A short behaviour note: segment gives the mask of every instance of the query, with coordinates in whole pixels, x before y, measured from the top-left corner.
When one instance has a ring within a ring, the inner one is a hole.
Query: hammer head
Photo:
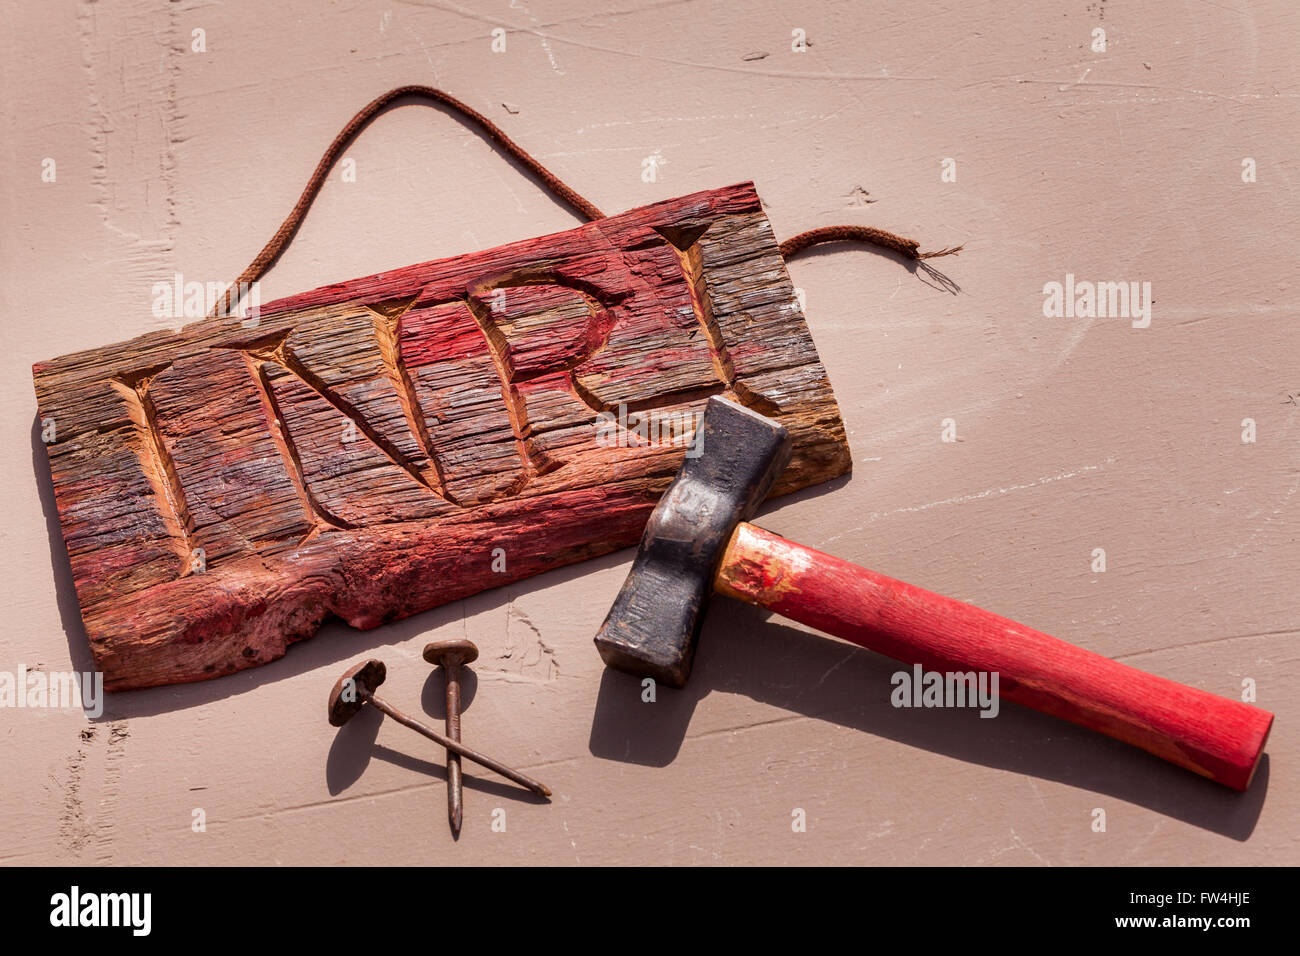
[[[791,457],[789,432],[776,421],[716,395],[709,400],[700,426],[704,435],[693,447],[700,449],[698,456],[688,458],[650,517],[627,580],[594,640],[606,665],[674,687],[683,687],[689,676],[695,648],[717,568],[735,527],[752,516]]]

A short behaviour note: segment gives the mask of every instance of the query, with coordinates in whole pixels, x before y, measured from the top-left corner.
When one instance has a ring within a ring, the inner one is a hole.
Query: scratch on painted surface
[[[68,759],[65,771],[65,779],[61,785],[63,792],[63,805],[59,819],[59,838],[64,850],[75,856],[82,852],[90,838],[90,832],[86,820],[81,790],[89,748],[95,739],[96,728],[91,726],[81,730],[79,743],[75,751]]]
[[[115,720],[108,724],[109,733],[102,785],[95,828],[97,845],[95,853],[97,864],[110,864],[114,862],[116,829],[115,813],[122,777],[126,743],[130,735],[127,720]]]
[[[501,18],[484,15],[453,3],[430,3],[429,5],[495,26],[499,26],[517,32],[531,34],[542,40],[549,56],[549,42],[566,44],[593,51],[689,67],[702,70],[720,71],[767,77],[813,79],[844,81],[914,81],[931,82],[939,80],[938,76],[901,76],[884,73],[831,72],[744,68],[726,63],[700,62],[650,54],[643,50],[628,50],[606,46],[546,32],[547,23],[531,27],[512,23]]]
[[[521,677],[533,681],[551,681],[558,677],[560,671],[554,647],[546,642],[539,628],[528,615],[511,601],[506,607],[506,646],[496,657],[494,663],[509,676]],[[519,628],[511,626],[513,621],[523,624],[526,634]]]
[[[1077,477],[1093,471],[1098,471],[1115,462],[1115,458],[1109,458],[1098,464],[1085,466],[1054,475],[1045,476],[1030,482],[986,489],[979,492],[951,497],[918,505],[903,507],[883,512],[872,512],[864,523],[826,538],[827,542],[835,541],[859,531],[868,524],[884,518],[902,514],[918,513],[938,507],[968,502],[1007,494]]]

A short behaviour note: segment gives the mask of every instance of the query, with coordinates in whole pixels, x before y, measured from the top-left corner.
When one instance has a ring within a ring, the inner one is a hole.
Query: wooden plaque
[[[272,661],[334,614],[362,630],[537,573],[635,543],[653,506],[693,444],[693,425],[709,396],[720,393],[782,421],[792,432],[795,458],[774,492],[787,492],[846,473],[851,461],[838,409],[757,194],[749,183],[651,205],[554,235],[332,285],[263,306],[257,318],[218,318],[37,364],[33,372],[60,520],[89,642],[108,689],[118,690],[205,679]]]

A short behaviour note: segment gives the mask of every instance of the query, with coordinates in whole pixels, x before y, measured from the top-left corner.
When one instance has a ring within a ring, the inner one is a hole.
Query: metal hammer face
[[[713,593],[715,573],[734,528],[753,515],[790,459],[791,443],[787,430],[776,421],[716,395],[709,399],[701,424],[700,456],[688,458],[649,519],[629,576],[594,640],[606,665],[674,687],[682,687],[688,679],[708,597]]]

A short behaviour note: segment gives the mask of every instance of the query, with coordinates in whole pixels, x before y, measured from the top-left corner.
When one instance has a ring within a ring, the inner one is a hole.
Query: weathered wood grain
[[[273,660],[332,614],[364,629],[564,564],[635,543],[654,504],[680,463],[706,397],[721,393],[781,420],[793,434],[795,454],[775,493],[786,492],[848,472],[850,459],[839,412],[754,188],[746,183],[645,207],[558,234],[320,288],[264,306],[256,320],[214,319],[38,364],[34,376],[61,524],[92,652],[110,690],[211,678]],[[676,439],[635,429],[638,413],[645,422],[677,422]]]

